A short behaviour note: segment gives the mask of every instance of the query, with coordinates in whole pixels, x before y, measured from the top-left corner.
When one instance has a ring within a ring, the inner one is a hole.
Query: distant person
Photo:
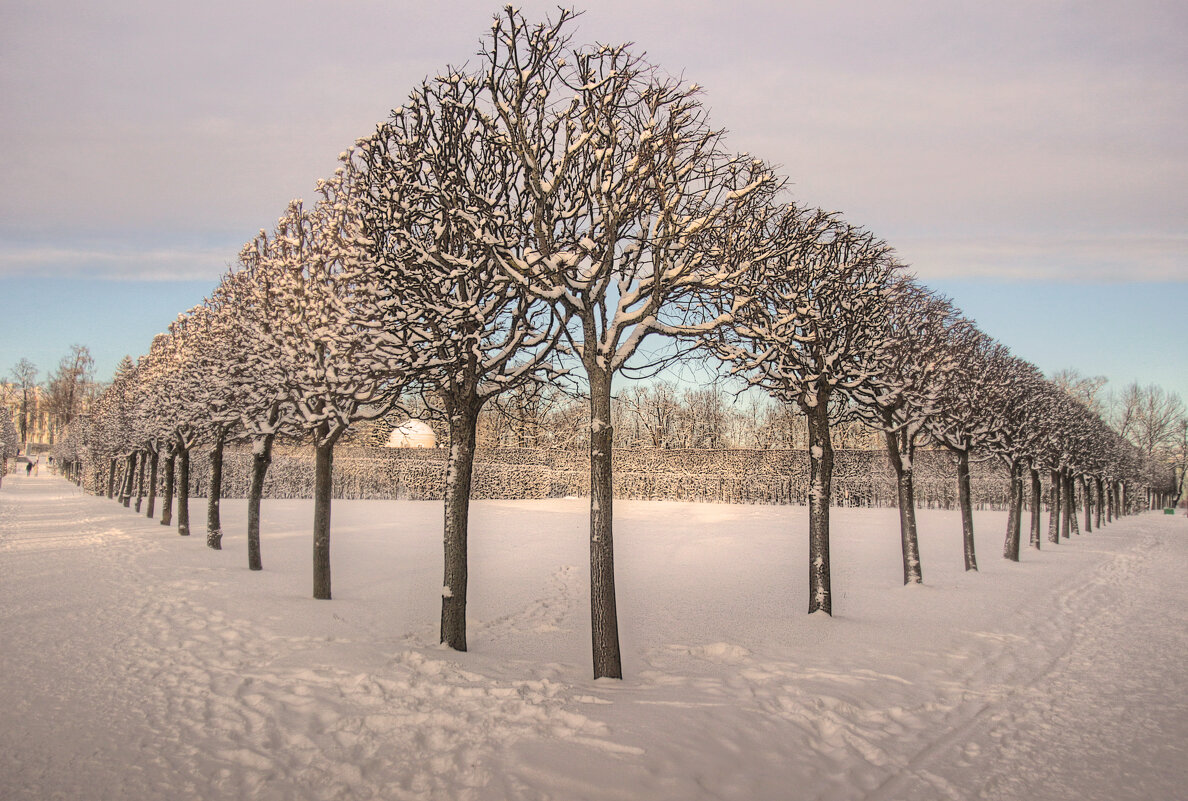
[[[32,473],[33,467],[33,463],[31,462],[27,462],[26,465],[26,475],[28,476]]]

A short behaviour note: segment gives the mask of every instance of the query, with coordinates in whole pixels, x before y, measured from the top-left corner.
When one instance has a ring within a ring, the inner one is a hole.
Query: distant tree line
[[[86,408],[102,389],[93,376],[94,362],[88,348],[82,345],[75,345],[43,383],[38,381],[39,371],[35,364],[23,357],[11,368],[7,379],[0,379],[0,405],[6,408],[12,415],[22,449],[26,449],[29,444],[52,445],[71,420]]]
[[[803,420],[809,463],[810,611],[832,612],[829,545],[835,439],[840,427],[858,420],[881,436],[896,470],[906,583],[923,581],[914,521],[914,464],[919,447],[943,447],[956,459],[967,569],[976,569],[969,485],[970,459],[996,457],[1010,471],[1011,501],[1004,556],[1020,559],[1022,514],[1031,486],[1031,545],[1040,548],[1038,475],[1049,474],[1050,542],[1058,542],[1083,508],[1085,530],[1174,492],[1159,460],[1111,428],[1098,411],[976,328],[951,303],[910,278],[887,243],[838,214],[793,202],[773,166],[732,150],[709,121],[696,86],[665,73],[627,46],[573,44],[571,12],[535,25],[510,7],[497,16],[476,62],[426,81],[373,132],[342,153],[336,173],[318,184],[316,203],[291,202],[273,228],[253,236],[209,299],[180,315],[137,361],[126,359],[92,410],[67,425],[57,452],[77,475],[81,463],[105,494],[154,515],[160,484],[162,521],[189,535],[189,475],[194,448],[209,452],[206,543],[221,548],[220,499],[224,448],[234,440],[250,445],[253,456],[247,535],[250,567],[260,570],[260,496],[277,438],[304,440],[314,453],[313,596],[331,598],[330,520],[335,448],[353,427],[403,406],[435,410],[447,437],[441,641],[466,650],[467,531],[475,456],[484,409],[518,422],[507,431],[540,442],[577,430],[577,411],[552,386],[580,399],[590,479],[590,603],[594,676],[620,677],[613,543],[613,454],[626,437],[658,447],[721,447],[732,436],[790,442],[795,418]],[[732,429],[718,394],[660,384],[613,392],[612,386],[692,357],[775,401],[766,432]],[[548,405],[571,420],[564,429],[546,422]]]

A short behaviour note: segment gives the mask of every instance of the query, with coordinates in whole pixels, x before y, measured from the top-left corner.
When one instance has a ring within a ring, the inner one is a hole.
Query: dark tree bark
[[[590,535],[590,596],[594,678],[623,678],[617,620],[612,524],[613,516],[612,448],[613,442],[613,428],[611,424],[611,373],[590,362],[587,366],[591,395],[590,442],[591,496]]]
[[[1092,514],[1093,503],[1092,499],[1091,480],[1088,476],[1081,476],[1080,479],[1084,510],[1084,529],[1085,533],[1091,533],[1093,529]]]
[[[1060,473],[1056,470],[1050,470],[1049,504],[1049,523],[1047,535],[1048,541],[1053,544],[1059,544],[1060,540],[1061,494],[1061,482]]]
[[[121,495],[120,500],[125,508],[131,508],[131,499],[134,487],[137,458],[137,452],[133,451],[125,457],[125,471],[123,479],[121,483]]]
[[[260,541],[260,518],[261,502],[266,475],[271,462],[274,434],[263,435],[253,452],[253,464],[248,499],[247,539],[249,570],[262,570],[262,561]]]
[[[117,457],[111,457],[109,464],[109,471],[107,495],[107,499],[114,499],[115,495],[115,485],[117,462]]]
[[[165,462],[163,482],[162,516],[159,524],[168,526],[172,524],[172,515],[175,485],[175,468],[177,457],[175,450],[170,450]]]
[[[898,503],[901,532],[901,545],[904,584],[914,583],[918,584],[922,583],[922,571],[920,561],[915,511],[912,456],[910,443],[901,443],[901,436],[891,433],[884,433],[890,461],[896,473]],[[907,451],[907,459],[904,458],[903,450]]]
[[[332,598],[331,585],[330,540],[331,504],[334,448],[341,431],[332,434],[324,424],[315,437],[315,475],[313,541],[313,598],[326,601]]]
[[[1079,535],[1080,531],[1078,522],[1076,488],[1076,480],[1072,473],[1068,472],[1066,475],[1065,492],[1066,498],[1066,516],[1072,533]]]
[[[188,448],[179,447],[177,454],[178,459],[177,480],[177,510],[178,534],[182,536],[190,536],[189,503],[190,481],[190,454]]]
[[[466,614],[468,571],[468,515],[472,484],[473,466],[478,415],[481,405],[476,401],[460,404],[447,399],[447,412],[449,416],[450,446],[446,474],[444,513],[444,561],[440,641],[456,651],[467,651]]]
[[[146,509],[146,517],[150,519],[154,518],[157,492],[159,465],[159,453],[156,449],[150,452],[149,463],[149,470],[148,491]]]
[[[1042,531],[1042,510],[1043,498],[1041,481],[1038,470],[1033,467],[1029,471],[1030,476],[1031,496],[1030,536],[1029,541],[1031,546],[1038,550],[1041,549]]]
[[[147,451],[141,451],[139,455],[136,488],[136,493],[135,512],[140,513],[142,506],[144,494],[145,471],[147,458]]]
[[[207,505],[207,532],[206,543],[209,548],[216,550],[221,550],[221,541],[223,534],[221,527],[220,507],[224,451],[227,433],[226,427],[219,426],[210,455],[211,465],[211,474]]]
[[[1096,528],[1101,529],[1102,525],[1103,507],[1105,505],[1104,490],[1104,484],[1103,480],[1100,476],[1095,479],[1096,491],[1096,502],[1094,506],[1095,524]]]
[[[1059,474],[1060,490],[1060,501],[1062,508],[1060,531],[1062,539],[1068,539],[1070,535],[1070,518],[1074,513],[1073,500],[1069,491],[1070,484],[1067,473],[1063,471]]]
[[[966,571],[977,571],[972,510],[972,499],[970,477],[969,454],[968,450],[957,450],[957,470],[958,496],[962,522],[964,565]]]
[[[1017,461],[1012,461],[1009,467],[1009,477],[1010,491],[1006,534],[1003,554],[1006,559],[1017,562],[1020,560],[1021,521],[1022,497],[1021,464]]]
[[[810,452],[809,538],[809,614],[820,610],[831,616],[831,584],[829,518],[834,453],[831,441],[827,398],[819,398],[817,405],[811,408],[807,417]]]

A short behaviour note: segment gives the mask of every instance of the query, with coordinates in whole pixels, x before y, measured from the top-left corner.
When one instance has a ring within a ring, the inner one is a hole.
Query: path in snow
[[[981,575],[960,571],[959,530],[951,513],[921,512],[925,587],[900,587],[894,510],[835,510],[836,619],[805,616],[803,509],[625,502],[617,505],[616,538],[627,681],[589,681],[583,501],[479,503],[472,516],[471,654],[454,654],[435,645],[441,508],[432,503],[362,502],[335,504],[335,601],[309,600],[308,502],[266,502],[263,574],[246,571],[241,501],[223,502],[226,550],[216,553],[109,500],[89,496],[46,475],[5,477],[0,506],[0,799],[294,798],[589,799],[1174,799],[1188,782],[1188,524],[1183,517],[1139,515],[1008,564],[997,558],[1002,515],[980,514]],[[194,503],[193,531],[202,532],[202,504]]]

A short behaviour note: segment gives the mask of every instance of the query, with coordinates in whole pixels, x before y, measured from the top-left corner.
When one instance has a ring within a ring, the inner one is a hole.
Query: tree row
[[[790,200],[777,169],[758,158],[729,150],[721,130],[711,126],[697,86],[670,76],[626,46],[574,44],[571,12],[534,24],[510,8],[497,17],[474,64],[425,81],[374,131],[342,154],[337,172],[318,184],[316,202],[292,201],[274,227],[256,234],[206,302],[182,314],[136,363],[126,362],[91,414],[68,431],[90,469],[107,471],[108,494],[130,498],[134,473],[164,465],[166,493],[177,483],[178,533],[188,534],[188,455],[199,445],[212,450],[206,543],[220,548],[219,492],[222,448],[233,438],[251,443],[255,461],[248,515],[249,566],[260,569],[260,491],[276,437],[303,438],[314,450],[313,596],[330,599],[331,480],[335,447],[351,426],[418,399],[440,411],[448,429],[440,640],[465,651],[468,514],[479,414],[495,397],[535,384],[567,386],[587,403],[590,474],[590,602],[594,677],[621,677],[613,546],[613,380],[655,374],[679,359],[700,359],[806,416],[810,458],[810,611],[832,612],[828,529],[835,425],[859,418],[881,431],[898,476],[905,582],[923,581],[914,521],[913,458],[922,445],[947,448],[958,461],[966,568],[976,569],[968,480],[970,458],[994,456],[1010,467],[1013,491],[1004,554],[1018,560],[1025,484],[1046,470],[1058,496],[1050,503],[1057,528],[1075,521],[1074,493],[1105,518],[1135,508],[1140,492],[1168,490],[1150,463],[1097,416],[908,275],[887,243],[839,215]],[[124,459],[122,490],[114,487],[119,459]]]

